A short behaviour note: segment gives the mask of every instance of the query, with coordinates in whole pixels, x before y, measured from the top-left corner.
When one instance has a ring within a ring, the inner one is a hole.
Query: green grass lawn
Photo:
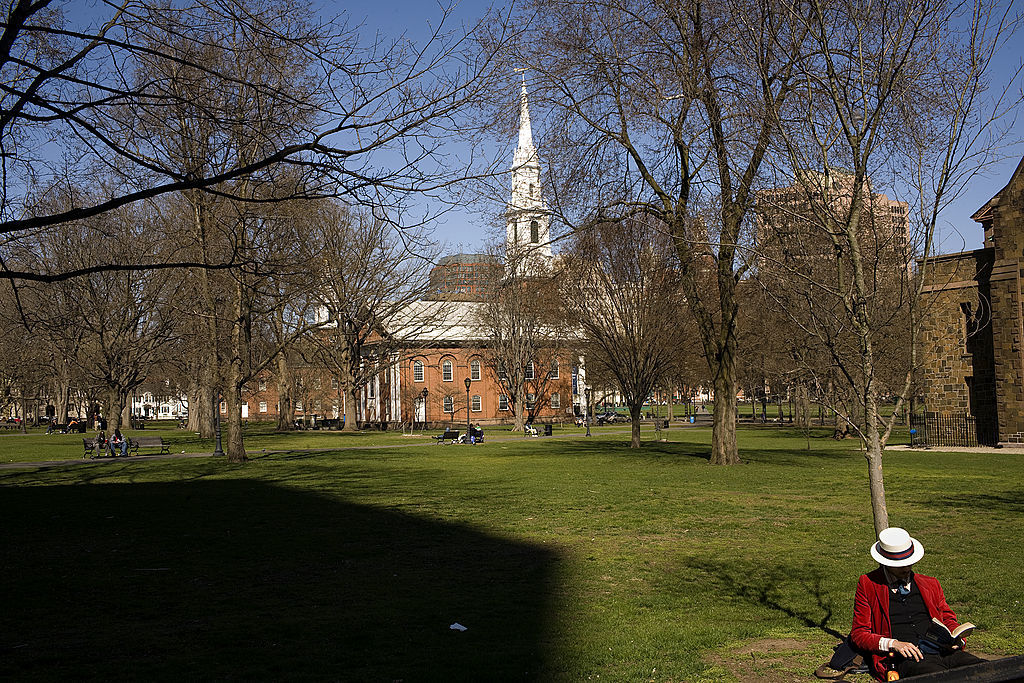
[[[707,465],[709,429],[670,429],[669,441],[630,451],[627,431],[605,430],[587,438],[494,440],[479,446],[423,446],[261,454],[242,467],[211,459],[93,462],[51,469],[0,471],[0,571],[4,585],[0,614],[0,679],[231,679],[653,681],[743,681],[752,667],[776,680],[807,680],[849,627],[856,576],[873,567],[867,552],[873,538],[864,459],[847,443],[784,428],[741,428],[743,465],[725,468]],[[927,548],[918,570],[939,576],[953,609],[979,626],[972,647],[992,655],[1024,652],[1024,543],[1022,456],[999,454],[891,454],[885,462],[891,524],[906,526]],[[333,439],[333,445],[370,443],[347,436]],[[781,658],[766,649],[780,643],[790,644]]]
[[[251,422],[245,426],[244,436],[246,449],[250,451],[274,450],[333,449],[358,447],[402,446],[434,444],[432,437],[443,432],[443,428],[419,430],[413,432],[379,431],[352,432],[308,430],[277,433],[272,422]],[[34,428],[23,434],[13,431],[0,433],[0,463],[34,462],[64,460],[78,460],[83,458],[82,438],[94,439],[97,433],[92,429],[83,434],[45,434],[45,428]],[[211,453],[214,447],[213,439],[201,439],[196,433],[177,429],[173,421],[150,423],[145,430],[121,430],[130,437],[161,436],[169,445],[172,453]],[[524,438],[521,433],[511,433],[508,427],[486,427],[485,439],[510,439]],[[584,434],[585,429],[568,423],[556,424],[552,425],[555,436]],[[599,433],[616,431],[615,425],[591,428]],[[453,428],[464,434],[465,424],[456,422]],[[619,424],[616,430],[621,431],[624,425]]]

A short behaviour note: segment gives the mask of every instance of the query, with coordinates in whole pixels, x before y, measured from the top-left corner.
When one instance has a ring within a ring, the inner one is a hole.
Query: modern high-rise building
[[[758,240],[757,247],[760,263],[798,265],[811,269],[816,263],[831,268],[821,257],[849,258],[847,237],[844,233],[853,201],[855,177],[850,171],[832,168],[821,171],[801,171],[794,185],[759,192],[757,196]],[[882,273],[907,272],[911,265],[908,204],[873,191],[871,179],[866,178],[862,190],[865,200],[857,235],[862,258],[874,264],[870,270]]]

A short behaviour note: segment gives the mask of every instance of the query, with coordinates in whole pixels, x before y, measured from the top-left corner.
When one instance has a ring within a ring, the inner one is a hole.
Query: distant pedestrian
[[[111,437],[108,443],[108,448],[111,456],[116,457],[117,455],[126,456],[128,455],[128,441],[121,433],[119,429],[115,429],[114,433]]]
[[[95,445],[95,453],[91,457],[95,458],[102,457],[103,450],[106,444],[106,438],[104,433],[101,429],[97,434],[94,441]]]

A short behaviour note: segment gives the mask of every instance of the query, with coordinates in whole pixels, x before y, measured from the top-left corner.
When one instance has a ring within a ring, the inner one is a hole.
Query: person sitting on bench
[[[870,549],[870,554],[880,565],[877,569],[860,577],[856,591],[851,637],[854,644],[863,651],[871,653],[870,662],[873,674],[881,680],[886,680],[886,671],[893,665],[901,679],[914,675],[937,672],[979,663],[983,660],[956,647],[937,654],[922,652],[921,642],[932,623],[932,618],[938,618],[951,632],[958,627],[957,616],[947,603],[939,581],[935,578],[914,572],[913,567],[924,555],[923,546],[904,529],[893,526],[879,533],[878,540]]]

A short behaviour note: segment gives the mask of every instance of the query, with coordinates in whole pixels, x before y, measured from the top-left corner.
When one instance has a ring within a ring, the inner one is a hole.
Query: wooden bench
[[[436,440],[438,445],[447,441],[454,444],[458,441],[460,432],[456,430],[447,429],[444,433],[440,435],[432,437]]]
[[[152,437],[145,437],[129,438],[129,447],[131,455],[138,455],[139,448],[152,448],[159,449],[158,454],[169,454],[169,445],[164,442],[162,438],[158,436]]]

